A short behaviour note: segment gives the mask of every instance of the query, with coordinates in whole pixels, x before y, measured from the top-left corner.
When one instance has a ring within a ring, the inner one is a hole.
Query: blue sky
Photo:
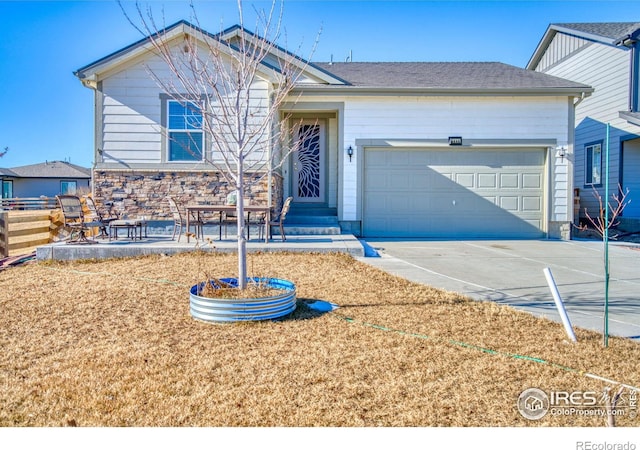
[[[280,43],[290,50],[300,49],[301,56],[308,56],[313,42],[318,38],[318,45],[312,57],[312,61],[344,61],[351,53],[354,61],[498,61],[521,67],[525,66],[549,24],[560,22],[621,22],[640,21],[640,3],[636,0],[556,1],[431,1],[285,0],[283,20],[287,41]],[[0,150],[9,146],[9,151],[0,161],[0,167],[12,167],[52,160],[67,160],[86,167],[93,165],[93,92],[82,86],[72,73],[77,69],[138,40],[142,37],[127,20],[115,0],[77,1],[0,1],[0,21],[4,35],[0,42]],[[195,0],[195,6],[201,25],[211,32],[234,25],[239,21],[235,0]],[[163,14],[167,25],[182,19],[190,19],[191,11],[186,1],[170,0],[146,2],[160,18]],[[271,2],[245,2],[246,26],[251,29],[253,9],[265,9]],[[125,9],[133,11],[133,2],[124,2]]]

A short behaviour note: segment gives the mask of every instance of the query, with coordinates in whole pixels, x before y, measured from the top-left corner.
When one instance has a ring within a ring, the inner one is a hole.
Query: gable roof
[[[261,39],[259,36],[237,25],[231,27],[217,34],[213,34],[194,25],[185,20],[181,20],[173,24],[108,55],[78,69],[74,73],[85,85],[89,85],[97,79],[99,75],[131,60],[153,49],[152,39],[160,37],[167,41],[182,35],[192,36],[201,41],[208,39],[224,43],[221,50],[238,51],[237,47],[229,42],[234,38],[253,40]],[[305,68],[306,72],[327,83],[334,84],[340,84],[344,81],[335,78],[331,74],[320,69],[311,63],[274,44],[275,57],[287,58],[295,64]],[[261,63],[267,69],[279,72],[279,68],[270,64],[265,60]]]
[[[589,94],[593,91],[589,86],[540,73],[497,62],[359,62],[337,63],[311,63],[275,45],[274,50],[277,58],[287,57],[305,67],[305,71],[319,81],[315,83],[300,83],[296,90],[308,93],[316,91],[324,93],[366,92],[483,93],[517,93],[559,95],[574,95]],[[87,85],[87,80],[96,80],[100,74],[129,61],[150,50],[152,45],[149,36],[77,70],[73,73]],[[170,40],[185,33],[201,39],[213,39],[225,42],[232,51],[238,49],[232,45],[234,39],[259,39],[260,37],[237,25],[231,27],[217,34],[212,34],[182,20],[154,34]],[[279,70],[264,61],[264,65],[271,70]]]
[[[0,176],[7,177],[18,177],[18,175],[10,169],[4,168],[0,168]]]
[[[0,169],[2,175],[9,177],[24,178],[63,178],[86,179],[91,178],[91,170],[65,161],[47,161],[43,163],[15,167],[8,169]]]
[[[561,33],[574,36],[602,44],[615,46],[620,44],[625,38],[631,37],[636,38],[640,32],[640,22],[600,22],[598,23],[560,23],[550,24],[538,45],[527,65],[528,69],[535,68],[549,45],[557,33]]]
[[[517,92],[559,94],[570,94],[589,93],[593,90],[587,85],[497,62],[346,62],[344,63],[316,63],[317,66],[330,72],[347,81],[348,85],[343,87],[331,86],[331,90],[351,90],[364,91],[371,90],[404,91],[438,93],[454,92],[513,93]],[[300,87],[305,92],[315,89],[326,91],[328,86]]]

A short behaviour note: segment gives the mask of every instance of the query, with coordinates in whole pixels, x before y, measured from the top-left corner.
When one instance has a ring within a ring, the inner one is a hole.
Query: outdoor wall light
[[[567,147],[565,146],[560,146],[556,148],[557,152],[557,157],[558,155],[561,159],[561,162],[563,162],[566,155],[567,149]]]
[[[349,156],[349,160],[351,163],[354,151],[352,147],[353,146],[349,146],[347,150],[347,155]]]
[[[451,136],[448,138],[448,142],[450,146],[461,146],[462,144],[462,137],[458,136]]]

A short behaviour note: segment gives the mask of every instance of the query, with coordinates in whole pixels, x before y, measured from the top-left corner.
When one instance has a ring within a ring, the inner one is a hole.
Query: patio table
[[[189,230],[191,212],[199,219],[200,213],[207,212],[220,212],[220,223],[222,223],[222,214],[236,211],[236,205],[198,205],[192,204],[185,206],[186,212],[186,228]],[[269,224],[271,217],[270,206],[250,205],[245,205],[244,210],[247,214],[247,220],[249,220],[251,213],[261,213],[265,214],[265,224]],[[269,243],[269,233],[265,231],[265,242]],[[187,242],[189,242],[189,235],[187,232]]]
[[[147,222],[142,219],[117,219],[109,222],[109,240],[118,239],[118,229],[127,229],[127,237],[135,241],[137,239],[142,241],[143,235],[143,231],[146,238],[146,230]]]

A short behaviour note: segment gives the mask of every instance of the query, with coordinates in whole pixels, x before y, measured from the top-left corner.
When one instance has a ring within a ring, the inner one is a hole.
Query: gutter
[[[323,95],[332,96],[349,94],[354,95],[401,95],[405,96],[412,95],[486,95],[499,96],[532,95],[562,96],[566,95],[586,97],[594,92],[594,88],[588,87],[562,88],[531,88],[527,89],[517,88],[405,88],[337,86],[334,85],[330,86],[319,86],[315,87],[311,86],[299,87],[294,88],[291,92],[303,95]]]
[[[637,81],[634,85],[634,80],[636,80],[638,76],[636,65],[637,53],[636,45],[638,40],[631,35],[626,35],[615,42],[615,46],[622,46],[628,48],[630,51],[630,67],[629,88],[628,111],[636,111],[637,109],[638,96]]]

